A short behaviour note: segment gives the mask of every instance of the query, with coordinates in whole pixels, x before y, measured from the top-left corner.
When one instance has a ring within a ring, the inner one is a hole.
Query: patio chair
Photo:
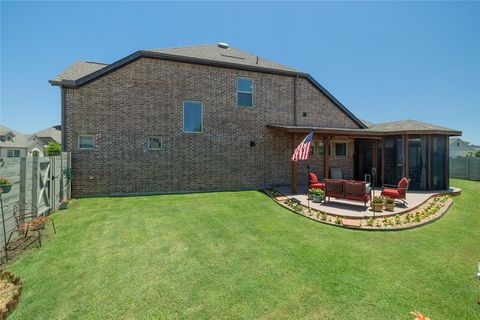
[[[340,168],[338,167],[331,167],[329,168],[330,172],[330,179],[335,179],[339,180],[343,179],[342,174],[342,172]]]
[[[41,233],[45,228],[45,224],[49,221],[51,222],[53,229],[55,235],[56,233],[56,229],[54,221],[50,217],[46,216],[37,216],[34,212],[33,205],[29,206],[26,204],[24,204],[25,208],[25,214],[20,214],[21,202],[16,202],[13,209],[13,214],[15,222],[15,229],[11,232],[7,241],[7,246],[9,246],[12,239],[12,237],[15,233],[23,235],[23,240],[26,242],[31,239],[33,240],[27,244],[27,246],[37,240],[40,247],[42,245],[41,238],[42,234]],[[13,250],[16,248],[9,248]]]
[[[310,173],[312,172],[308,173],[308,181],[309,189],[314,188],[325,190],[325,185],[324,183],[319,181],[317,175],[314,173]]]
[[[409,205],[408,204],[406,200],[406,195],[409,185],[410,180],[405,177],[404,177],[399,181],[398,185],[391,185],[385,184],[382,186],[382,190],[381,195],[402,201],[405,205]]]

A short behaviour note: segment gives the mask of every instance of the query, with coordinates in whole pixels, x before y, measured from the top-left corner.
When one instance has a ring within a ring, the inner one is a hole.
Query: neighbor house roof
[[[1,135],[8,133],[13,133],[13,141],[0,141],[0,147],[24,148],[25,148],[29,145],[28,138],[29,137],[19,132],[2,125],[0,125],[0,133],[4,133]]]
[[[369,124],[368,128],[362,129],[331,128],[327,127],[295,126],[270,124],[266,126],[271,129],[276,129],[287,132],[296,133],[305,133],[314,130],[320,133],[336,135],[356,136],[360,135],[369,136],[381,136],[401,134],[441,134],[455,136],[459,136],[463,133],[457,130],[413,120],[400,120],[402,121],[389,122],[374,124],[375,123],[366,122]]]
[[[78,87],[117,69],[142,57],[153,58],[176,61],[238,69],[259,72],[306,78],[310,83],[324,94],[333,103],[349,117],[361,128],[365,128],[364,124],[339,101],[321,85],[310,75],[261,57],[228,46],[227,48],[218,44],[211,44],[209,45],[203,45],[160,49],[140,50],[113,63],[108,65],[90,62],[77,62],[73,64],[61,73],[49,81],[53,85],[68,87]]]
[[[59,130],[60,126],[53,126],[48,128],[32,133],[41,139],[47,145],[49,141],[53,140],[59,143],[61,143],[61,130]]]

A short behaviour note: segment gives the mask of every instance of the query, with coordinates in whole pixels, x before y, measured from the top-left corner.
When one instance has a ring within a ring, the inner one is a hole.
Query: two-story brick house
[[[64,149],[71,152],[75,178],[72,191],[78,196],[107,194],[176,192],[209,190],[256,189],[272,185],[303,184],[307,164],[322,177],[327,176],[330,166],[340,167],[344,177],[361,179],[371,166],[379,167],[379,181],[394,182],[399,176],[412,174],[419,181],[417,189],[439,189],[448,187],[448,136],[462,134],[454,130],[412,121],[366,126],[308,74],[233,48],[221,43],[217,45],[197,46],[139,51],[109,65],[90,62],[76,62],[49,82],[61,88],[63,143]],[[290,157],[295,147],[311,129],[315,129],[315,140],[310,161],[291,164]],[[411,168],[409,150],[424,159]]]

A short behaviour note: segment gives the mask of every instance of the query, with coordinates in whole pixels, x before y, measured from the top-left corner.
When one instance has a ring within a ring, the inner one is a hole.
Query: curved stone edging
[[[408,210],[403,211],[399,214],[402,215],[407,214],[415,211],[421,208],[427,203],[434,198],[445,195],[454,196],[460,195],[461,194],[461,190],[457,191],[448,193],[446,192],[442,192],[435,194],[433,194],[427,198],[426,199],[425,201],[413,207],[408,208]],[[395,217],[398,213],[390,212],[385,214],[386,210],[381,212],[376,212],[375,215],[376,218],[384,218]],[[370,218],[370,216],[361,216],[353,217],[340,214],[332,213],[328,213],[328,215],[334,216],[338,216],[347,219],[360,219],[358,220]],[[318,212],[317,208],[312,210],[317,210]]]
[[[309,209],[303,205],[299,204],[302,208],[302,211],[297,211],[283,202],[276,199],[274,195],[271,194],[269,190],[263,190],[273,201],[292,212],[314,221],[329,225],[353,230],[372,231],[397,231],[414,229],[434,222],[442,217],[448,210],[453,203],[452,198],[448,199],[438,211],[417,223],[418,222],[411,222],[407,224],[384,226],[365,226],[360,225],[358,226],[340,223],[336,223],[331,221],[320,219],[319,216],[323,215],[326,217],[344,217],[344,216],[326,213],[310,207],[310,214],[304,212]],[[405,216],[412,213],[414,211],[426,207],[432,203],[435,198],[447,195],[452,196],[460,195],[461,191],[450,193],[449,194],[443,193],[436,194],[431,196],[424,202],[407,211],[398,216]],[[364,220],[372,217],[348,217],[347,220]],[[376,219],[391,217],[394,217],[398,214],[377,216]]]
[[[0,310],[0,319],[6,319],[7,315],[15,309],[19,301],[22,289],[22,282],[19,277],[15,277],[11,272],[1,270],[0,273],[0,279],[5,280],[7,280],[12,283],[15,287],[15,293],[10,301],[8,301],[4,307],[2,306]]]

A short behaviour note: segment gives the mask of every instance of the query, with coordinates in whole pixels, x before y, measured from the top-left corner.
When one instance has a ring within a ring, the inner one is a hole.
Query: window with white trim
[[[202,132],[203,128],[203,106],[202,102],[185,100],[183,103],[183,131],[189,133],[198,133]]]
[[[148,139],[147,144],[148,142],[148,150],[161,150],[162,148],[162,138],[158,136],[149,136]]]
[[[93,149],[94,147],[94,136],[92,135],[79,135],[78,138],[78,148],[83,149]]]
[[[237,106],[240,107],[253,107],[253,79],[245,77],[237,77]]]
[[[20,157],[20,150],[14,150],[11,149],[7,150],[7,157]]]

